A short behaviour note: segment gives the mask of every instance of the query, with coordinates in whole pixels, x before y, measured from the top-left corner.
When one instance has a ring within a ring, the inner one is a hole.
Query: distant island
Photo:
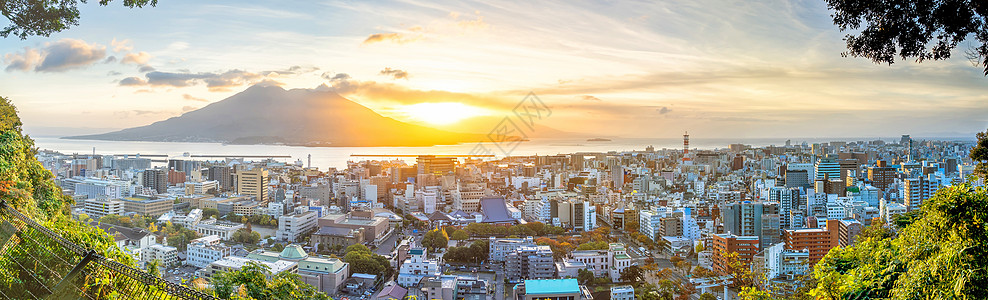
[[[607,142],[611,141],[611,139],[603,138],[591,138],[586,140],[586,141],[591,142]]]
[[[256,85],[230,97],[190,112],[145,126],[135,127],[108,133],[63,137],[69,139],[128,141],[182,142],[210,142],[230,144],[272,144],[317,147],[390,147],[447,145],[484,141],[484,135],[480,134],[451,132],[403,122],[382,116],[370,109],[326,89],[296,89],[286,90],[277,86]]]

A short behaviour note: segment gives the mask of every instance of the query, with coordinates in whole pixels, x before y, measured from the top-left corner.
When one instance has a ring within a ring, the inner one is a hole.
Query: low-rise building
[[[501,238],[489,237],[489,260],[499,262],[504,261],[508,254],[515,252],[518,248],[528,246],[535,246],[536,244],[533,237],[519,238]]]
[[[610,296],[611,300],[635,300],[635,295],[633,286],[628,285],[624,285],[622,286],[614,286],[610,287]]]
[[[329,249],[334,247],[344,249],[352,245],[364,243],[364,236],[362,228],[352,229],[353,228],[330,227],[322,227],[310,236],[310,246]]]
[[[205,268],[211,263],[231,255],[231,248],[221,242],[221,237],[217,235],[209,235],[191,241],[187,247],[186,264],[201,268]]]
[[[505,261],[506,277],[510,280],[537,279],[554,278],[555,271],[552,251],[549,246],[522,246],[507,256]]]
[[[276,239],[290,242],[294,242],[300,239],[302,235],[314,229],[316,225],[317,216],[317,212],[313,211],[308,211],[300,214],[284,215],[279,217],[278,228],[276,232]]]
[[[778,243],[765,250],[765,265],[766,277],[770,280],[782,277],[790,280],[798,276],[809,274],[810,270],[809,259],[810,255],[809,250],[805,249],[801,250],[795,250],[785,249],[785,243]]]
[[[196,232],[203,236],[212,235],[217,235],[223,240],[230,240],[235,232],[240,229],[245,228],[244,224],[235,223],[223,221],[219,221],[214,219],[208,219],[200,222],[195,228]]]
[[[396,283],[404,287],[413,287],[419,283],[423,278],[436,277],[441,276],[440,261],[435,259],[428,259],[426,250],[423,248],[414,248],[409,250],[409,256],[401,265]]]
[[[589,290],[584,286],[580,286],[577,279],[545,279],[543,280],[526,280],[522,283],[514,286],[514,300],[591,300],[593,297]]]
[[[295,272],[299,275],[304,282],[311,285],[319,290],[328,294],[335,294],[344,281],[349,277],[349,264],[335,258],[308,255],[301,246],[293,244],[285,247],[284,251],[276,252],[261,250],[256,250],[250,253],[247,258],[254,259],[271,263],[282,261],[289,261],[297,264]]]
[[[179,265],[178,252],[177,247],[173,247],[159,244],[155,244],[147,247],[141,248],[141,257],[140,261],[143,266],[150,262],[155,260],[159,261],[162,267],[169,267]]]
[[[124,213],[123,202],[117,199],[99,198],[91,198],[84,201],[84,211],[92,220],[97,220],[106,215],[119,215]]]

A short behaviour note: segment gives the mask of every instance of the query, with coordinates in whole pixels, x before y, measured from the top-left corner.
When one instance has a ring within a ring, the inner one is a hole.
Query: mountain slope
[[[484,136],[476,134],[454,133],[402,122],[382,116],[370,109],[344,98],[333,92],[304,89],[285,90],[279,87],[255,85],[233,96],[179,116],[148,125],[102,134],[66,137],[72,139],[147,141],[220,142],[241,144],[274,143],[311,146],[425,146],[480,141]]]

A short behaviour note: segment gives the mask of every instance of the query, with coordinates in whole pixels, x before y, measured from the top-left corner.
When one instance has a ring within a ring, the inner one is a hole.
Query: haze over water
[[[145,154],[168,155],[172,157],[182,157],[185,152],[194,155],[254,155],[291,156],[291,159],[277,159],[291,163],[297,160],[306,161],[308,155],[312,154],[312,166],[325,170],[330,167],[345,168],[347,161],[374,160],[382,160],[393,159],[386,157],[354,157],[350,155],[390,155],[469,154],[476,147],[476,143],[422,147],[308,147],[277,145],[229,145],[217,143],[141,142],[125,141],[76,140],[53,137],[34,137],[36,145],[39,149],[58,151],[67,154],[91,154],[94,146],[97,154]],[[521,143],[510,154],[514,156],[566,154],[580,152],[597,152],[642,150],[651,145],[658,150],[663,148],[682,149],[682,139],[659,138],[655,139],[633,138],[614,138],[608,142],[589,142],[584,139],[534,139]],[[689,146],[693,149],[706,149],[725,148],[734,143],[741,143],[753,146],[785,145],[786,138],[711,139],[691,138]],[[816,143],[834,141],[868,141],[880,139],[890,142],[898,138],[794,138],[790,139],[795,146],[803,142]],[[503,153],[499,153],[492,144],[484,144],[488,149],[492,149],[498,157],[504,157]],[[400,158],[414,164],[414,158],[405,157]],[[201,160],[210,160],[218,158],[195,158]]]

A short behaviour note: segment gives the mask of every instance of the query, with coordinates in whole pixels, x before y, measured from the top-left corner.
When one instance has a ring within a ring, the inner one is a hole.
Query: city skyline
[[[18,107],[28,128],[64,127],[117,129],[150,124],[219,101],[254,84],[276,84],[286,88],[315,88],[321,84],[385,116],[442,129],[487,128],[530,91],[538,94],[555,113],[541,125],[566,132],[627,137],[675,137],[686,131],[713,138],[787,136],[826,137],[888,136],[971,136],[988,123],[988,102],[983,94],[988,80],[963,57],[963,49],[955,49],[953,61],[899,61],[892,66],[876,65],[864,58],[843,58],[844,36],[832,23],[825,3],[814,1],[777,1],[756,4],[714,1],[674,3],[540,3],[540,7],[502,3],[309,3],[286,6],[216,2],[207,4],[168,1],[142,10],[82,4],[80,25],[50,37],[10,38],[0,47],[4,70],[0,86]],[[43,88],[57,81],[61,89]]]

